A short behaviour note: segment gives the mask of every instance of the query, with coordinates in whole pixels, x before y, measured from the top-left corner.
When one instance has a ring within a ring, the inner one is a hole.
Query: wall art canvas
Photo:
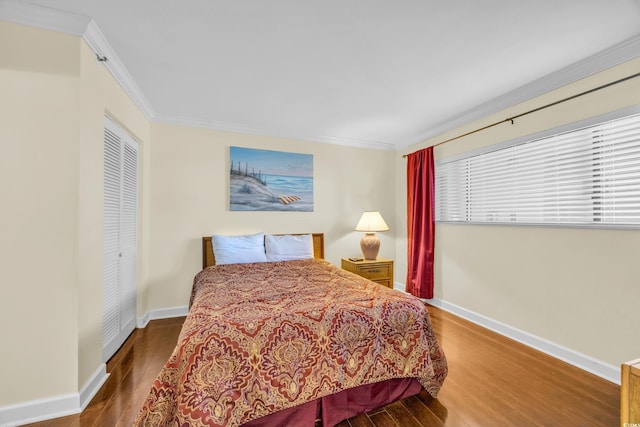
[[[313,155],[236,147],[231,146],[230,151],[230,211],[290,211],[313,212]]]

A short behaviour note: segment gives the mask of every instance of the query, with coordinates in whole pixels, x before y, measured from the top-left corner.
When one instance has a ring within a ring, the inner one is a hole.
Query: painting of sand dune
[[[290,211],[313,212],[313,155],[237,147],[231,146],[230,151],[230,211]]]

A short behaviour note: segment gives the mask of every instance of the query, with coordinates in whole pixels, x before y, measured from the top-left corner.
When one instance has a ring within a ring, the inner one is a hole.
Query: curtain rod
[[[634,74],[609,83],[597,87],[545,105],[505,119],[474,130],[438,143],[433,145],[434,148],[445,143],[479,132],[506,122],[510,122],[514,125],[514,120],[535,112],[554,106],[597,91],[623,82],[640,76],[640,72]],[[401,157],[406,158],[409,154],[405,154]]]

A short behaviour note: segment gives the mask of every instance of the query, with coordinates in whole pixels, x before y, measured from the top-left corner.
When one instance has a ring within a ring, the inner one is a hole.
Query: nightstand
[[[621,365],[621,425],[627,426],[640,425],[640,359],[638,359]]]
[[[365,260],[353,261],[347,258],[342,258],[341,267],[345,270],[352,272],[389,288],[393,288],[393,276],[394,278],[393,265],[394,261],[390,259],[378,258],[375,260]]]

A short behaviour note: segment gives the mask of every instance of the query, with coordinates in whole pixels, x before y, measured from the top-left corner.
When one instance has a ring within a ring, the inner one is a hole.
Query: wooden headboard
[[[215,265],[215,259],[212,245],[211,236],[203,236],[202,239],[202,253],[203,269],[209,266]],[[314,258],[324,258],[324,233],[312,233],[313,246],[314,252]],[[301,235],[305,233],[300,233],[298,234],[292,234],[295,235]]]

